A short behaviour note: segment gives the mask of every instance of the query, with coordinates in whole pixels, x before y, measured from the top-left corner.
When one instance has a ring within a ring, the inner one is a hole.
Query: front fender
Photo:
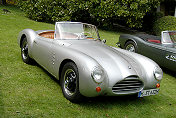
[[[78,64],[79,74],[79,87],[80,87],[79,89],[81,94],[88,97],[93,97],[97,96],[102,95],[106,92],[106,88],[107,88],[109,83],[107,74],[106,75],[105,69],[104,69],[103,68],[98,62],[91,57],[87,55],[83,54],[85,55],[80,54],[82,55],[81,57],[82,59],[76,61],[77,66]],[[105,72],[104,76],[105,75],[104,79],[102,83],[96,83],[93,79],[91,75],[92,72],[95,67],[97,67],[102,68],[104,71]],[[96,87],[100,87],[101,89],[101,91],[99,92],[96,91]]]
[[[59,47],[59,45],[55,51],[55,52],[59,53],[55,55],[57,60],[56,64],[57,69],[54,69],[56,75],[56,70],[58,70],[57,72],[61,71],[59,69],[61,67],[57,67],[57,65],[59,65],[66,59],[71,60],[77,65],[79,74],[79,90],[81,94],[87,97],[93,97],[98,96],[104,94],[106,87],[107,89],[108,82],[108,78],[106,73],[105,71],[105,76],[106,76],[103,82],[99,84],[95,82],[91,76],[91,74],[94,68],[97,67],[102,68],[104,70],[102,67],[96,60],[89,56],[84,53],[81,52],[77,50],[72,49],[68,47]],[[101,92],[97,92],[96,89],[98,86],[102,88]],[[59,75],[56,77],[59,78]],[[65,51],[62,51],[63,50]]]

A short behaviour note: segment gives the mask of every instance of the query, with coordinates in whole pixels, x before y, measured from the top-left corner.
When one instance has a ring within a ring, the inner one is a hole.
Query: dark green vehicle
[[[119,39],[119,41],[117,44],[118,47],[125,49],[129,51],[134,52],[141,54],[150,58],[159,64],[159,65],[168,69],[176,72],[176,31],[162,31],[161,36],[161,37],[145,34],[137,34],[133,35],[127,34],[122,34]]]

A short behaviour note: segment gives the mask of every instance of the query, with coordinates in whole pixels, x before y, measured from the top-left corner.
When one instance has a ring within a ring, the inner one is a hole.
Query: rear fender
[[[125,48],[125,44],[129,41],[133,41],[136,45],[137,47],[137,41],[135,40],[139,40],[136,38],[139,38],[133,35],[126,34],[122,34],[119,39],[119,41],[120,47],[124,49]]]
[[[26,37],[27,38],[28,46],[28,52],[30,57],[32,58],[32,51],[33,43],[37,36],[37,34],[34,30],[30,29],[25,29],[21,31],[18,36],[18,43],[21,48],[21,46],[22,40]]]

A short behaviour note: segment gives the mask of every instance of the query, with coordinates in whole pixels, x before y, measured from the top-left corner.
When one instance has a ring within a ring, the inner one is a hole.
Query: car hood
[[[140,76],[141,74],[140,66],[135,60],[130,57],[126,55],[125,55],[119,51],[112,48],[104,44],[101,43],[103,42],[95,41],[83,41],[79,40],[81,41],[74,41],[70,42],[70,44],[69,48],[79,51],[89,56],[95,60],[103,67],[107,74],[109,78],[115,78],[119,77],[118,81],[119,80],[120,82],[120,78],[125,78],[129,76],[136,75]]]

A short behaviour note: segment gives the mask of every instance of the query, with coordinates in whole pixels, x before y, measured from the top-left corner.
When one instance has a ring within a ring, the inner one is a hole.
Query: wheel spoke
[[[64,78],[64,88],[66,93],[71,96],[72,95],[76,92],[76,76],[75,72],[71,69],[67,69],[69,70],[66,70]]]
[[[127,45],[126,50],[127,50],[131,52],[135,52],[135,48],[132,44],[128,44],[130,45]]]
[[[27,44],[24,48],[25,52],[26,51],[28,50],[28,46]]]

